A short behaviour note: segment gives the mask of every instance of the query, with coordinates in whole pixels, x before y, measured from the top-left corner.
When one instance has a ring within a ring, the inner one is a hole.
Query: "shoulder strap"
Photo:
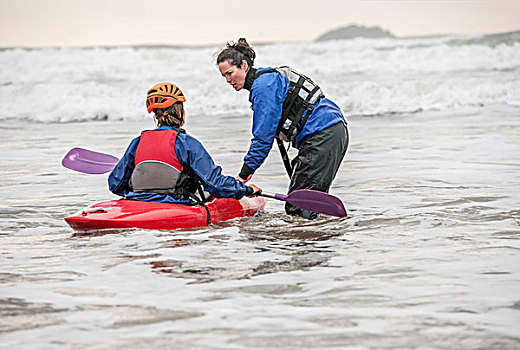
[[[261,75],[267,73],[271,73],[275,72],[277,73],[279,72],[275,69],[267,69],[260,71],[256,71],[254,78],[255,79],[256,79]]]
[[[289,157],[282,140],[280,140],[277,136],[276,138],[277,144],[281,155],[284,166],[289,177],[290,178],[291,178],[293,171]]]

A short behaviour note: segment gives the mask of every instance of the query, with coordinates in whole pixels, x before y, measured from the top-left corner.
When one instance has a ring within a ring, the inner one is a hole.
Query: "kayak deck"
[[[76,231],[85,232],[112,229],[125,229],[132,228],[170,230],[206,226],[211,223],[214,224],[236,218],[253,216],[260,210],[264,210],[266,199],[255,196],[253,197],[244,197],[239,200],[224,198],[215,199],[206,204],[207,209],[203,206],[191,206],[179,204],[162,203],[128,200],[113,200],[96,203],[71,216],[64,218],[70,227]],[[208,217],[208,210],[210,217],[209,223]]]

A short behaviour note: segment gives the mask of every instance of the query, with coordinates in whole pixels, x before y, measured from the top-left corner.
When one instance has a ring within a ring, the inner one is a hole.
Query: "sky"
[[[277,0],[239,1],[189,0],[184,1],[174,0],[0,0],[0,47],[97,46],[156,44],[175,45],[197,45],[220,44],[246,36],[249,42],[300,42],[311,41],[327,31],[351,24],[381,27],[399,37],[444,34],[483,34],[507,32],[520,30],[520,0]]]

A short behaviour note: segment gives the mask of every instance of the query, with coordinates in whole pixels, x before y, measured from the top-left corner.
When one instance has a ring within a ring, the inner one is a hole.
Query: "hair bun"
[[[239,38],[237,42],[232,47],[241,52],[249,58],[253,63],[256,57],[256,53],[250,45],[245,38]]]
[[[253,66],[256,55],[254,50],[245,38],[239,38],[237,42],[226,42],[226,49],[222,50],[219,54],[217,58],[217,64],[221,62],[230,59],[233,65],[238,66],[241,64],[242,60],[246,60],[249,66]]]

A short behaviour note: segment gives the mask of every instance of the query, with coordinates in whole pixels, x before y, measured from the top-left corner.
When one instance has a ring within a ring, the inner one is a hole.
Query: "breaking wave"
[[[499,34],[410,38],[358,39],[317,42],[265,44],[256,46],[258,66],[289,65],[312,77],[322,88],[327,96],[334,100],[347,115],[367,115],[472,109],[499,104],[520,108],[520,32]],[[173,81],[182,88],[188,99],[186,107],[190,115],[213,116],[246,114],[250,113],[246,90],[237,93],[226,84],[216,68],[215,58],[220,46],[199,47],[138,46],[132,47],[100,47],[82,48],[0,49],[0,120],[22,120],[40,122],[57,122],[136,119],[146,116],[144,97],[148,88],[159,81]]]

